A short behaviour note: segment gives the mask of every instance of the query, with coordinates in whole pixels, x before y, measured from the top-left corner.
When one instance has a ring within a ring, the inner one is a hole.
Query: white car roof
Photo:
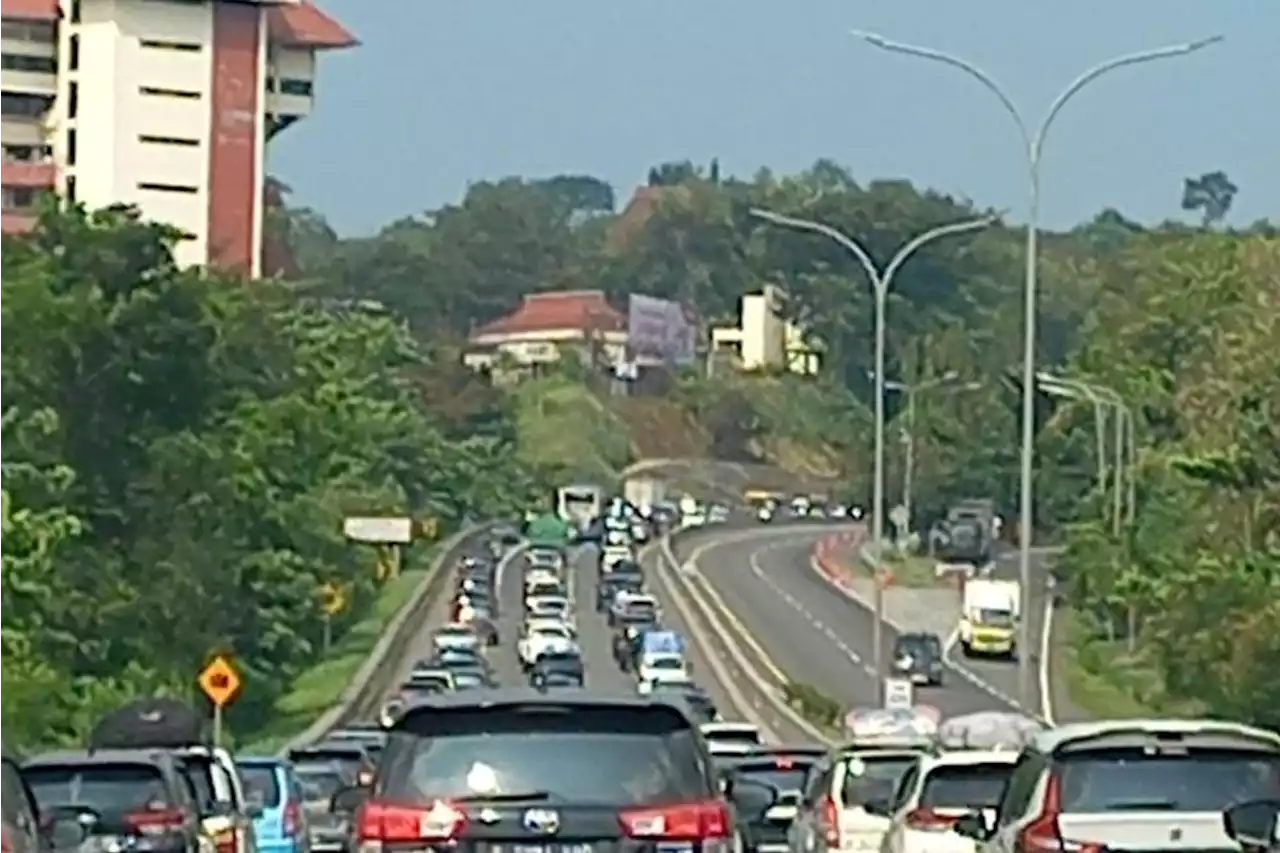
[[[1234,736],[1259,741],[1280,750],[1280,734],[1240,723],[1205,719],[1127,719],[1123,720],[1109,720],[1068,724],[1041,732],[1031,739],[1029,746],[1043,753],[1051,754],[1070,742],[1114,734],[1133,733]]]
[[[701,724],[700,730],[704,737],[713,738],[717,735],[736,735],[751,734],[759,738],[761,730],[753,724],[743,721],[718,721]]]
[[[1016,748],[1011,750],[965,750],[943,753],[939,755],[922,755],[921,762],[922,769],[926,772],[940,766],[968,766],[982,764],[1004,764],[1013,765],[1017,760],[1019,752]]]
[[[1017,752],[1046,727],[1037,720],[1022,714],[1006,712],[990,711],[957,716],[946,719],[938,728],[937,736],[940,746],[945,750],[996,750]]]
[[[747,755],[753,753],[755,749],[753,745],[736,741],[720,741],[710,740],[708,744],[709,751],[712,756],[730,756]]]
[[[574,632],[572,627],[563,621],[556,619],[536,619],[530,620],[526,623],[527,634],[543,634],[572,635]]]

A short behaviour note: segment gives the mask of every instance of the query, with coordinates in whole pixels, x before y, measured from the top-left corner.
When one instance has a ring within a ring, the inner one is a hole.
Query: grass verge
[[[371,653],[394,616],[407,602],[424,575],[422,571],[406,571],[383,586],[367,615],[353,626],[332,648],[322,661],[302,672],[289,689],[277,699],[271,723],[253,735],[252,741],[238,750],[244,754],[273,754],[337,701]]]
[[[1172,700],[1166,696],[1160,675],[1139,647],[1131,652],[1123,640],[1110,640],[1100,634],[1088,619],[1068,609],[1062,609],[1055,618],[1064,619],[1067,639],[1061,663],[1066,677],[1068,697],[1072,705],[1094,717],[1129,718],[1164,716],[1200,716],[1205,710],[1191,702]]]
[[[892,576],[891,582],[893,586],[912,588],[934,588],[946,585],[936,575],[936,559],[918,555],[901,555],[891,551],[886,554],[885,563]],[[863,563],[864,570],[868,567]]]

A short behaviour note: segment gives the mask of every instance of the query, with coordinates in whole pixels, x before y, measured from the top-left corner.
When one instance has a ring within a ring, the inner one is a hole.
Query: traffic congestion
[[[1056,727],[997,706],[950,716],[926,704],[855,706],[821,741],[779,743],[729,702],[708,671],[706,651],[658,577],[656,547],[672,529],[723,524],[729,515],[698,504],[690,525],[675,504],[578,485],[561,491],[558,512],[491,529],[451,563],[444,623],[429,627],[428,642],[372,720],[341,725],[317,741],[276,756],[240,755],[207,739],[203,717],[175,699],[141,699],[102,718],[83,749],[4,760],[4,851],[86,853],[374,853],[458,850],[485,853],[1021,853],[1276,850],[1280,788],[1280,735],[1229,722],[1168,720],[1101,721]],[[903,634],[894,649],[895,673],[924,686],[943,684],[943,657],[936,635]],[[824,507],[811,497],[793,502],[795,518],[853,517],[857,509]],[[784,504],[770,496],[744,510],[745,519],[771,523]]]

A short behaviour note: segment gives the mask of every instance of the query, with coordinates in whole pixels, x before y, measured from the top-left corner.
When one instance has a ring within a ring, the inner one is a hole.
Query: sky
[[[853,28],[963,56],[997,79],[1033,126],[1068,82],[1088,67],[1118,55],[1222,34],[1226,41],[1192,55],[1119,70],[1089,85],[1064,109],[1047,138],[1042,165],[1042,222],[1067,228],[1110,206],[1143,223],[1188,216],[1179,210],[1183,178],[1221,169],[1241,188],[1227,222],[1243,225],[1263,217],[1280,219],[1280,3],[1275,0],[783,0],[593,0],[316,0],[363,42],[359,48],[321,56],[315,113],[271,142],[269,169],[294,189],[293,203],[315,207],[343,234],[370,233],[388,221],[458,200],[469,183],[510,175],[594,174],[613,184],[623,205],[654,163],[719,158],[724,172],[748,177],[763,165],[778,173],[800,171],[822,157],[847,165],[857,180],[903,178],[1026,218],[1028,170],[1016,127],[994,96],[962,72],[927,60],[887,53],[849,35]]]

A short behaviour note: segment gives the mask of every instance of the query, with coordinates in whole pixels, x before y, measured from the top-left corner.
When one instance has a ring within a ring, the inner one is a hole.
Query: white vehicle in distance
[[[452,623],[441,628],[432,635],[432,644],[436,651],[461,649],[468,650],[478,650],[480,646],[480,639],[471,626],[464,623]]]
[[[754,724],[738,721],[719,721],[702,724],[698,729],[716,755],[715,750],[722,747],[743,747],[749,752],[759,748],[762,742],[760,730]]]
[[[558,620],[539,619],[527,622],[517,643],[517,654],[522,666],[530,668],[543,653],[559,651],[566,651],[577,648],[577,633],[571,626]]]
[[[612,545],[606,544],[602,550],[600,558],[600,567],[606,572],[618,563],[626,561],[633,561],[636,553],[630,544]]]
[[[557,578],[538,578],[531,580],[527,580],[524,587],[524,599],[526,603],[533,598],[553,596],[565,596],[566,592],[564,582]]]
[[[558,572],[565,568],[565,559],[563,553],[557,549],[534,547],[525,552],[525,559],[529,569],[547,569]]]
[[[879,848],[882,853],[974,853],[977,843],[954,832],[955,822],[968,813],[981,813],[985,820],[992,820],[1018,755],[1017,750],[996,751],[966,750],[936,756],[921,756],[914,768],[908,770],[902,785],[883,811],[889,822]]]
[[[573,621],[572,607],[567,597],[560,595],[539,595],[528,598],[525,603],[526,613],[526,619],[543,619],[560,621],[571,625]]]

